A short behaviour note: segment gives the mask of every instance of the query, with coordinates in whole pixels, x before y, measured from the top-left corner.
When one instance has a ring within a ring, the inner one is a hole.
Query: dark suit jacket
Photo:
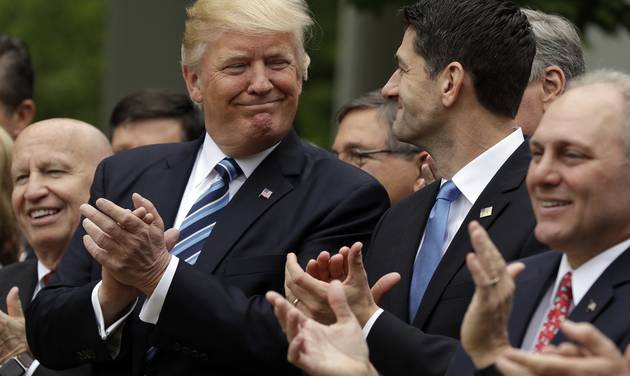
[[[630,341],[630,321],[627,314],[630,309],[630,250],[629,248],[611,264],[594,283],[580,302],[571,312],[567,319],[577,322],[590,322],[614,342],[622,352]],[[529,323],[546,292],[555,281],[562,254],[556,251],[550,251],[539,255],[522,260],[527,267],[517,278],[513,307],[508,327],[509,339],[512,346],[519,348],[524,340]],[[448,375],[473,375],[475,366],[460,346],[448,370]],[[568,341],[562,332],[558,332],[550,343],[556,345]],[[594,310],[591,303],[595,303]]]
[[[7,313],[6,301],[6,297],[10,289],[14,286],[19,287],[19,297],[24,309],[30,304],[38,280],[37,269],[37,259],[31,259],[23,262],[14,263],[0,269],[0,310]],[[35,371],[34,376],[83,376],[91,375],[90,366],[88,365],[72,369],[61,371],[50,370],[41,365]]]
[[[439,182],[434,183],[409,197],[388,211],[377,225],[366,260],[366,266],[371,284],[386,273],[394,271],[401,273],[402,281],[382,298],[380,305],[385,311],[374,324],[368,337],[371,359],[377,369],[385,375],[443,375],[456,347],[462,319],[474,292],[474,284],[465,265],[465,255],[472,250],[466,225],[472,220],[478,220],[486,229],[506,260],[512,260],[536,253],[544,248],[533,236],[535,221],[525,183],[525,178],[530,158],[528,147],[524,142],[502,166],[482,192],[454,237],[436,270],[424,296],[414,322],[409,324],[408,306],[410,285],[414,261],[429,214],[439,190]],[[492,215],[479,219],[481,209],[492,206]]]
[[[111,363],[107,347],[97,333],[90,295],[100,276],[100,267],[82,246],[83,229],[78,231],[57,272],[59,281],[40,293],[27,312],[27,332],[31,347],[42,363],[55,367],[63,367],[87,361],[96,362],[95,373],[143,375],[147,349],[153,344],[160,349],[148,372],[168,375],[282,373],[295,372],[286,361],[287,342],[263,294],[268,290],[283,291],[285,257],[288,252],[295,252],[302,264],[323,250],[332,251],[358,240],[368,241],[374,226],[388,205],[387,193],[375,180],[360,170],[336,160],[333,156],[300,140],[292,131],[258,167],[224,209],[195,266],[180,261],[156,326],[140,322],[137,316],[142,300],[124,327],[121,352],[116,361]],[[131,192],[137,192],[154,202],[169,228],[173,222],[201,141],[190,143],[154,146],[133,150],[107,159],[98,167],[91,191],[91,203],[100,197],[106,197],[124,207],[131,207]],[[265,187],[274,193],[267,200],[259,195]]]

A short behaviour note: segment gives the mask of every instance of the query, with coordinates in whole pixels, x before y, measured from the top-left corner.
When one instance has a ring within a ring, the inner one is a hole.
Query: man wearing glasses
[[[385,99],[379,91],[372,91],[353,100],[341,107],[337,115],[338,130],[332,148],[333,152],[342,160],[358,167],[370,174],[380,182],[387,191],[391,204],[394,205],[413,192],[423,187],[425,183],[420,174],[420,169],[429,154],[419,147],[397,140],[392,132],[392,125],[396,117],[397,105],[395,101]]]

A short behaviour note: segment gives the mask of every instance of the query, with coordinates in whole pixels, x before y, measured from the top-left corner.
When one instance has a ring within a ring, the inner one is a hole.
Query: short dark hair
[[[177,119],[181,121],[185,140],[193,140],[202,135],[205,129],[202,115],[200,110],[194,104],[187,95],[168,89],[145,89],[140,91],[130,94],[117,103],[110,116],[110,124],[113,129],[128,121],[135,121],[148,119],[167,118]]]
[[[388,126],[387,133],[386,145],[388,149],[393,151],[400,155],[406,159],[410,159],[422,151],[423,149],[415,145],[403,142],[397,139],[394,135],[392,130],[392,126],[396,118],[398,107],[398,103],[394,100],[385,98],[378,89],[360,96],[343,105],[338,111],[336,117],[337,127],[349,113],[356,110],[374,109],[378,110],[378,114],[385,122]]]
[[[18,38],[4,34],[0,34],[0,100],[9,112],[14,112],[24,100],[33,98],[34,74],[31,58],[27,45]]]
[[[415,31],[414,50],[425,60],[429,76],[434,78],[450,63],[454,61],[461,63],[466,71],[471,75],[477,97],[482,106],[493,113],[514,118],[528,82],[535,51],[535,39],[526,17],[514,3],[504,0],[420,0],[415,4],[404,7],[402,11],[407,22]]]

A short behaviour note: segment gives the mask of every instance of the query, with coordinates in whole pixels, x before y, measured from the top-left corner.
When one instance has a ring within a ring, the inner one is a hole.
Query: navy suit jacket
[[[195,266],[180,262],[167,295],[157,325],[145,324],[138,319],[139,304],[124,326],[121,354],[112,363],[106,344],[97,333],[90,295],[100,276],[100,265],[93,260],[82,244],[83,229],[78,231],[58,270],[58,280],[39,294],[27,313],[27,331],[32,350],[44,364],[54,367],[64,367],[87,361],[95,362],[95,370],[102,374],[187,374],[250,374],[258,372],[284,374],[297,371],[286,362],[286,339],[263,295],[268,290],[283,291],[286,253],[295,252],[302,264],[323,250],[335,251],[340,247],[358,241],[369,241],[372,230],[389,203],[385,190],[372,178],[360,170],[337,160],[332,155],[301,141],[292,130],[280,144],[257,168],[222,212]],[[106,197],[124,207],[132,207],[131,194],[136,191],[153,202],[163,217],[168,228],[172,225],[201,141],[190,143],[152,146],[133,150],[107,159],[98,167],[91,191],[91,204],[99,197]],[[146,352],[151,345],[160,349],[149,367],[145,367]],[[264,189],[273,192],[269,198],[259,196]]]
[[[394,271],[401,273],[401,282],[383,297],[379,305],[385,310],[376,321],[367,338],[372,362],[379,371],[387,375],[443,375],[457,346],[461,322],[474,292],[474,283],[465,265],[466,254],[472,251],[467,226],[470,221],[477,220],[486,229],[506,260],[512,260],[541,252],[545,247],[535,239],[533,232],[535,221],[525,183],[525,179],[530,159],[527,143],[522,143],[501,167],[482,192],[454,237],[436,270],[429,284],[413,323],[409,323],[408,311],[409,293],[414,262],[429,214],[437,196],[440,184],[436,182],[407,198],[386,213],[375,229],[370,249],[366,257],[366,267],[371,284],[386,273]],[[492,215],[480,218],[481,208],[492,207]]]
[[[27,307],[30,303],[37,284],[38,277],[37,270],[37,259],[30,259],[25,261],[11,264],[0,269],[0,310],[7,313],[6,301],[6,297],[11,288],[16,285],[19,289],[19,297],[23,308]],[[87,376],[91,375],[90,365],[86,365],[72,369],[60,371],[52,370],[40,365],[34,373],[34,376]]]
[[[630,306],[630,251],[629,248],[611,264],[594,283],[579,303],[571,312],[567,319],[577,322],[589,322],[599,329],[617,345],[622,352],[630,341],[630,321],[628,317]],[[520,348],[531,320],[542,298],[555,281],[562,254],[556,251],[551,251],[522,260],[527,268],[516,278],[516,287],[512,312],[508,326],[509,338],[511,346]],[[448,370],[448,375],[471,375],[475,372],[473,363],[460,346]],[[557,345],[568,340],[561,331],[552,339],[551,344]]]

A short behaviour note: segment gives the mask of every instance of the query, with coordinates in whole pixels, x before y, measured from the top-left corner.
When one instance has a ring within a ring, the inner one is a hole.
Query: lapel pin
[[[597,306],[597,304],[592,300],[590,300],[589,304],[587,306],[587,311],[590,312],[594,312],[596,310]]]
[[[272,191],[266,188],[264,188],[259,195],[259,197],[261,197],[265,199],[269,199],[273,193]]]
[[[488,207],[481,209],[480,214],[480,218],[484,218],[492,215],[492,206],[490,207]]]

